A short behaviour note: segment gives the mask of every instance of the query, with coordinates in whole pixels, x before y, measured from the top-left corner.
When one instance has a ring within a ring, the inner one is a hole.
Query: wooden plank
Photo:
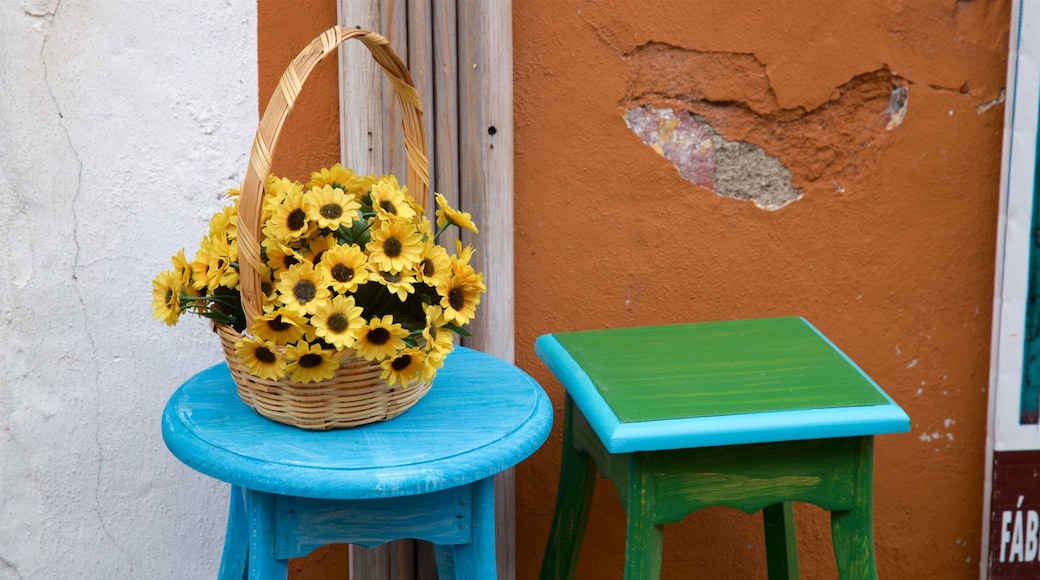
[[[436,172],[434,142],[434,136],[431,130],[431,114],[434,110],[433,53],[433,38],[432,11],[431,0],[408,0],[407,21],[408,53],[404,55],[418,92],[424,114],[424,124],[426,128],[426,147],[430,160],[430,183],[432,192],[436,179]],[[427,210],[432,206],[432,195],[427,201]]]
[[[383,121],[382,74],[368,50],[359,42],[349,42],[339,50],[341,157],[342,164],[364,174],[381,172],[383,163]],[[338,22],[343,26],[379,31],[381,26],[378,0],[340,0]]]
[[[458,80],[457,17],[455,0],[437,0],[432,10],[433,40],[433,59],[434,73],[430,78],[435,89],[432,109],[427,117],[434,139],[434,157],[431,162],[437,176],[431,183],[435,191],[442,193],[453,207],[459,207],[459,185]],[[448,239],[445,245],[450,248],[454,242]],[[457,232],[449,232],[454,236]]]
[[[488,290],[481,303],[480,310],[470,329],[474,336],[467,344],[509,361],[513,360],[514,343],[513,294],[513,158],[511,1],[485,2],[466,0],[459,2],[460,99],[459,109],[466,112],[460,116],[460,208],[471,213],[482,229],[478,237],[463,234],[463,241],[478,244],[474,267],[485,273]]]
[[[406,155],[401,127],[401,114],[394,99],[384,99],[382,104],[383,112],[384,141],[383,166],[378,174],[390,173],[397,176],[404,183],[407,173]],[[407,63],[408,59],[408,0],[381,0],[381,33],[388,39],[393,50]],[[392,90],[387,80],[381,79],[384,95]]]
[[[386,127],[384,110],[385,106],[383,95],[385,81],[381,72],[367,49],[359,44],[340,49],[340,84],[341,152],[343,164],[363,174],[382,174],[386,172],[384,160]],[[351,545],[349,552],[349,576],[351,580],[390,580],[391,550],[388,545],[369,549]],[[339,5],[339,23],[344,26],[356,26],[383,33],[381,8],[379,0],[340,0]]]
[[[485,273],[488,288],[477,319],[472,323],[472,346],[506,360],[513,361],[514,335],[513,317],[512,102],[512,10],[510,1],[402,0],[340,0],[341,24],[350,25],[350,20],[374,23],[373,13],[378,13],[378,24],[361,24],[387,36],[395,50],[407,60],[423,99],[431,158],[431,187],[445,194],[450,204],[474,215],[482,234],[466,241],[478,247],[474,266]],[[363,105],[364,117],[343,111],[344,159],[357,157],[357,143],[362,143],[365,163],[351,162],[360,172],[406,174],[399,114],[391,102],[383,102],[382,93],[389,90],[376,72],[367,76],[367,85],[341,77],[342,101],[349,106],[358,87],[377,85],[381,91],[367,91],[376,97]],[[500,579],[515,578],[513,471],[496,476],[496,518]],[[341,69],[363,66],[370,63],[342,61]],[[393,558],[389,556],[368,559],[377,567]],[[390,577],[388,568],[384,575],[370,578]],[[450,248],[453,241],[441,239]]]
[[[459,115],[460,208],[471,213],[481,229],[481,234],[475,238],[463,233],[463,241],[477,246],[474,266],[485,274],[488,291],[482,300],[480,313],[471,324],[472,338],[463,343],[509,361],[514,358],[513,278],[513,204],[512,41],[512,1],[484,2],[476,0],[458,0],[459,96],[458,110],[466,112]],[[509,470],[495,477],[496,515],[496,544],[499,578],[510,580],[515,578],[516,559],[515,540],[514,471]]]

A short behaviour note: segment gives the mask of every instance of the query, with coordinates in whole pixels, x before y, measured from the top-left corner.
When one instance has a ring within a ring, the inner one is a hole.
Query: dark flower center
[[[286,330],[290,328],[291,324],[283,321],[280,314],[273,319],[266,321],[269,328],[273,331],[277,332],[281,332]]]
[[[400,240],[394,237],[390,237],[384,241],[383,248],[385,254],[391,258],[398,257],[401,253],[403,246]]]
[[[393,360],[391,364],[392,369],[396,371],[401,371],[407,368],[411,363],[411,355],[405,354]]]
[[[304,304],[314,299],[316,295],[316,288],[313,282],[309,280],[301,280],[293,286],[293,294],[297,301]]]
[[[421,269],[423,276],[428,277],[433,276],[435,272],[435,268],[433,262],[428,258],[424,258],[421,262]]]
[[[380,327],[371,330],[367,334],[367,340],[373,344],[382,346],[387,343],[391,337],[390,332],[384,328]]]
[[[273,364],[276,360],[276,356],[266,347],[260,346],[254,350],[254,357],[260,362],[266,364]]]
[[[287,225],[289,229],[294,231],[303,229],[306,225],[306,213],[300,208],[296,208],[289,213],[287,220]]]
[[[328,324],[329,329],[336,333],[340,333],[344,331],[348,328],[348,320],[345,314],[337,312],[328,317],[327,326]]]
[[[395,205],[391,202],[387,200],[381,200],[379,203],[380,208],[381,208],[386,212],[393,215],[397,215],[397,210]]]
[[[173,294],[174,294],[172,288],[168,288],[165,295],[165,304],[167,305],[171,305],[172,303]]]
[[[336,263],[330,270],[331,276],[337,281],[343,283],[349,282],[354,278],[355,272],[353,268],[341,263]]]
[[[291,267],[291,266],[299,263],[299,261],[294,255],[290,254],[285,254],[282,261],[285,268]]]
[[[322,206],[319,211],[320,215],[325,218],[332,220],[340,218],[343,213],[343,209],[341,205],[336,203],[329,203]]]
[[[400,273],[381,272],[381,276],[382,276],[384,280],[390,283],[399,283],[402,278],[402,274]]]
[[[465,304],[465,297],[461,288],[452,288],[448,294],[448,302],[453,309],[457,311],[461,310]]]
[[[320,354],[308,353],[301,357],[298,362],[299,366],[308,369],[317,367],[321,365],[323,361],[323,357]]]

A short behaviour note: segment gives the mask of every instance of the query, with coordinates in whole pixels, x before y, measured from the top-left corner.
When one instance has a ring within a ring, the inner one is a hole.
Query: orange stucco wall
[[[955,0],[823,2],[593,1],[514,0],[515,228],[517,363],[542,383],[559,408],[562,390],[531,352],[535,337],[552,331],[794,314],[807,317],[866,370],[912,417],[911,433],[879,437],[876,449],[876,537],[880,574],[883,578],[973,578],[978,574],[993,276],[1003,105],[980,106],[997,99],[1004,82],[1009,12],[1007,2]],[[625,110],[644,105],[690,110],[728,140],[754,144],[788,168],[802,198],[775,212],[719,195],[684,180],[670,161],[646,145],[624,124]],[[666,529],[664,577],[765,578],[760,518],[721,508],[706,510]],[[536,578],[556,490],[560,438],[559,424],[544,448],[517,469],[518,578]],[[276,169],[299,173],[338,157],[336,87],[331,66],[308,87],[280,146]],[[260,5],[260,91],[264,102],[282,69],[301,46],[335,21],[335,2],[264,1]],[[620,578],[624,537],[623,513],[609,484],[598,485],[578,577]],[[803,578],[833,578],[828,523],[820,509],[798,507]],[[898,119],[889,105],[893,86],[907,89],[905,115]],[[317,563],[302,560],[295,578],[324,578]],[[327,561],[343,557],[334,551],[320,554]]]

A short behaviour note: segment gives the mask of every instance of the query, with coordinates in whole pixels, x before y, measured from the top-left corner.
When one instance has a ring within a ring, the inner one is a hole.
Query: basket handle
[[[388,39],[372,31],[334,26],[315,39],[296,56],[284,72],[261,118],[253,144],[245,177],[241,188],[238,229],[240,289],[247,328],[252,326],[254,317],[261,313],[263,297],[259,275],[262,208],[266,181],[271,169],[273,156],[278,137],[304,83],[314,67],[346,40],[356,38],[366,46],[391,83],[401,109],[407,165],[407,181],[417,202],[425,208],[429,190],[429,170],[420,99],[410,73],[401,59],[391,48]]]

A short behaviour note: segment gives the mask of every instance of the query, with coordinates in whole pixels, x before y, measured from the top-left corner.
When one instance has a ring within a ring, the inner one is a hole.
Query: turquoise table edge
[[[752,413],[738,415],[621,423],[587,375],[553,334],[542,335],[535,340],[535,352],[562,384],[609,452],[620,453],[772,442],[886,434],[910,431],[909,416],[894,401],[839,348],[803,317],[797,317],[825,341],[886,398],[888,404],[838,408]]]
[[[453,456],[445,456],[433,461],[409,465],[363,469],[326,469],[301,465],[277,464],[221,449],[199,438],[185,423],[176,404],[180,391],[193,381],[202,381],[211,384],[232,382],[225,362],[199,372],[177,390],[167,403],[162,416],[163,440],[172,454],[194,470],[230,484],[265,492],[320,499],[368,499],[398,497],[433,492],[468,484],[489,477],[516,465],[531,455],[544,443],[552,429],[553,415],[552,405],[542,387],[522,370],[495,357],[463,347],[455,347],[437,378],[450,377],[454,368],[463,365],[485,365],[489,371],[504,371],[533,393],[534,402],[531,412],[522,425],[498,440],[483,447]],[[269,423],[272,430],[288,429],[296,436],[320,441],[321,436],[334,436],[341,431],[363,432],[366,426],[330,431],[308,431],[282,425],[256,415],[256,421]],[[242,406],[234,411],[256,414],[235,396],[229,404]],[[390,421],[397,421],[420,408],[422,401],[403,415]],[[430,394],[438,387],[436,378]],[[460,468],[459,457],[464,459]]]

